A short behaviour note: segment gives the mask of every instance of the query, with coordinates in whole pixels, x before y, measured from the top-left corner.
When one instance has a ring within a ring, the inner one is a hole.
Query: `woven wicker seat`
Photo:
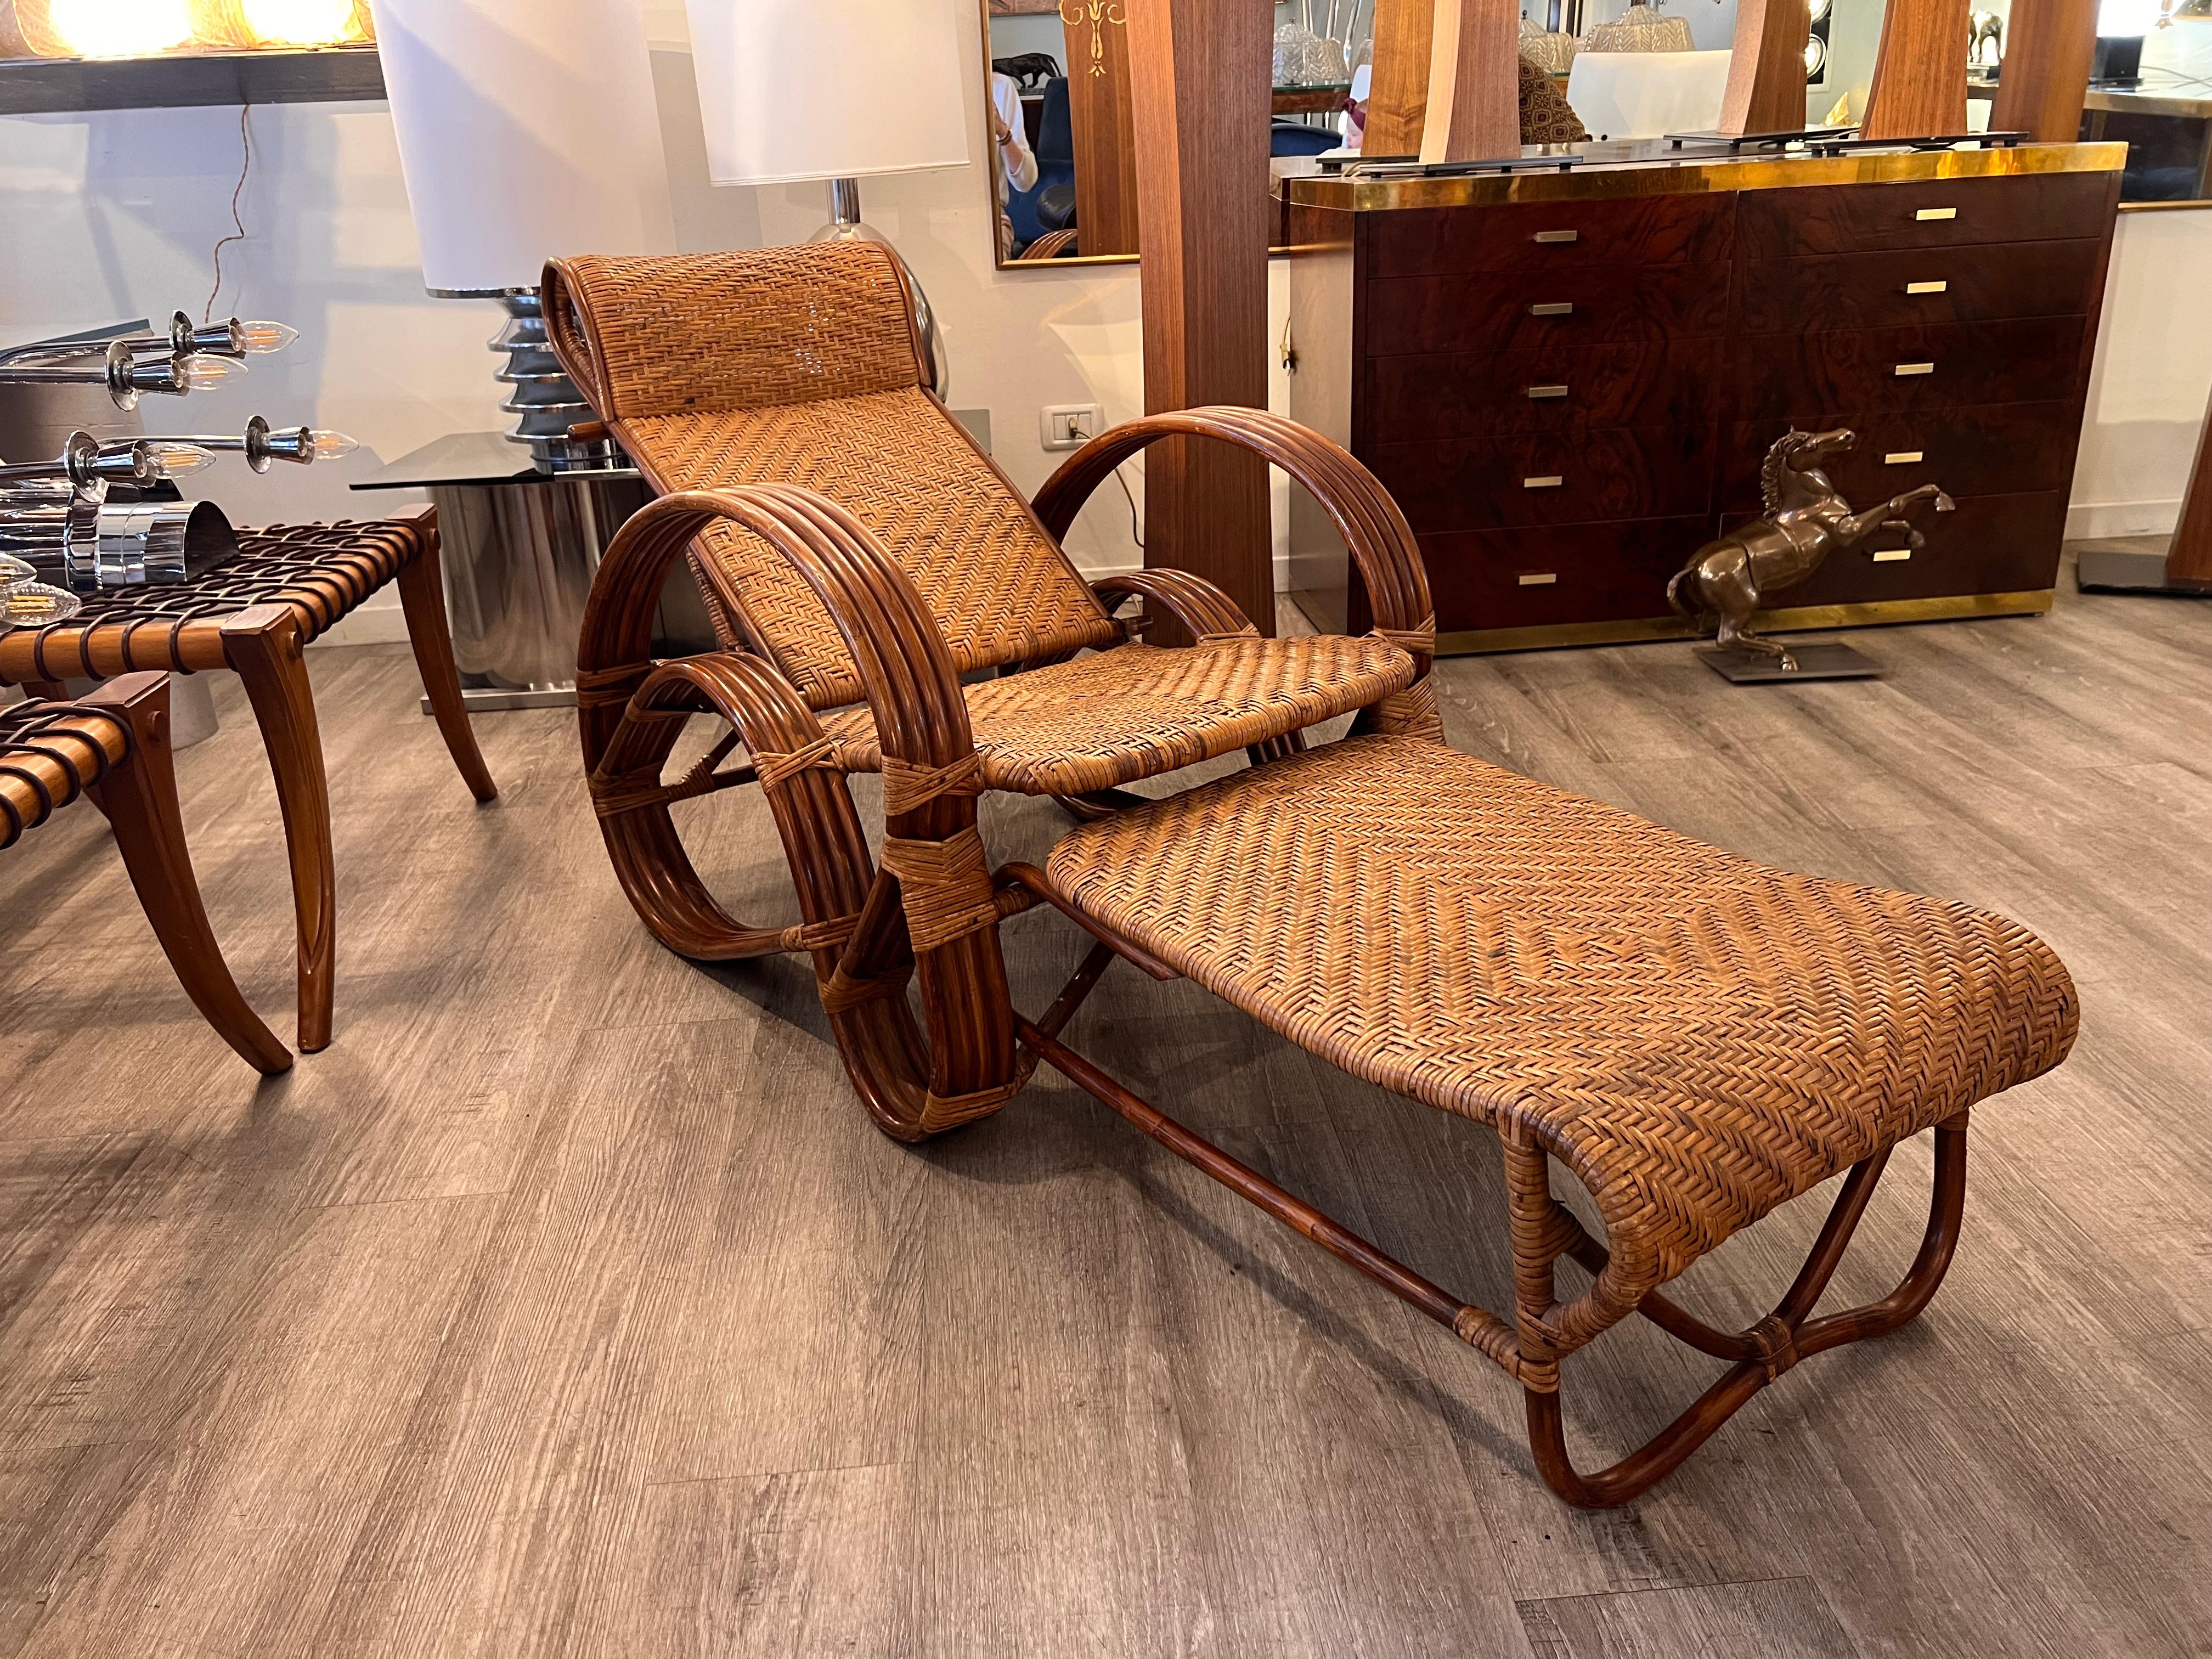
[[[418,519],[274,527],[241,532],[240,553],[194,581],[107,592],[88,598],[77,615],[43,628],[0,633],[0,684],[20,684],[52,698],[65,678],[101,678],[139,671],[236,672],[248,693],[266,747],[282,808],[294,888],[298,939],[300,1046],[318,1050],[331,1040],[335,966],[335,876],[327,784],[302,648],[389,583],[396,583],[416,663],[449,754],[477,800],[495,799],[497,791],[475,743],[461,696],[446,614],[434,519]]]
[[[1237,635],[1173,651],[1134,645],[968,686],[966,699],[987,787],[1017,793],[1060,795],[1087,793],[1210,759],[1310,726],[1346,706],[1364,706],[1408,685],[1415,672],[1409,656],[1380,640],[1322,636],[1273,640]],[[852,771],[880,772],[883,749],[866,706],[828,714],[823,722],[841,766]]]
[[[1525,1122],[1600,1203],[1613,1255],[1649,1254],[1662,1282],[1759,1217],[1866,1158],[2060,1062],[2074,1036],[2078,1006],[2064,968],[2041,942],[2008,921],[1961,905],[1777,872],[1429,743],[1372,737],[1333,744],[1075,830],[1058,842],[1048,866],[1053,883],[1085,913],[1296,1042],[1371,1082],[1487,1123]]]
[[[245,1003],[209,927],[181,826],[168,741],[169,691],[167,675],[147,672],[119,678],[76,702],[33,699],[0,708],[0,850],[82,796],[93,799],[107,818],[123,863],[159,944],[197,1008],[239,1055],[265,1074],[289,1069],[293,1056]]]

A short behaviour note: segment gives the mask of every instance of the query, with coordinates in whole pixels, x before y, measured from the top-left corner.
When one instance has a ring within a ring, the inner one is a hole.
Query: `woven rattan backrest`
[[[556,261],[545,273],[548,326],[564,363],[655,487],[664,492],[773,482],[805,485],[842,503],[884,543],[927,599],[963,671],[1114,642],[1120,632],[1027,504],[923,386],[913,319],[896,257],[880,245],[836,243],[668,258],[592,257]],[[861,690],[842,640],[819,603],[781,556],[747,532],[720,525],[702,535],[693,552],[714,568],[708,605],[726,645],[761,650],[774,659],[817,708],[859,701]],[[729,607],[714,602],[716,586],[732,598]]]

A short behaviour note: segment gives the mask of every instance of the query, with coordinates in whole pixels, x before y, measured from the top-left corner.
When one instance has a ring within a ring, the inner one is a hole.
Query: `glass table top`
[[[499,431],[451,434],[391,463],[349,487],[359,491],[415,488],[485,486],[635,478],[640,476],[632,466],[546,473],[533,465],[526,446],[511,442]]]

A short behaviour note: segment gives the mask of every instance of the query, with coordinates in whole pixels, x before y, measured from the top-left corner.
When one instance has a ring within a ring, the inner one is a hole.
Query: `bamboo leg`
[[[439,728],[459,773],[478,802],[490,802],[499,793],[478,749],[459,685],[445,605],[438,541],[434,528],[426,533],[418,556],[401,567],[397,584],[415,658]]]
[[[258,1018],[240,993],[210,927],[188,854],[179,811],[168,732],[168,687],[165,678],[129,688],[105,684],[82,701],[86,706],[110,708],[132,731],[132,750],[87,792],[109,819],[125,868],[158,941],[186,993],[206,1020],[243,1059],[267,1075],[289,1069],[294,1056]]]
[[[283,814],[294,890],[298,941],[298,1041],[303,1052],[315,1052],[328,1046],[331,1036],[335,941],[335,874],[327,783],[313,699],[295,616],[287,606],[263,605],[224,621],[221,630],[227,659],[245,686],[263,736]]]
[[[1575,1469],[1566,1449],[1558,1389],[1523,1389],[1532,1454],[1547,1486],[1569,1503],[1581,1508],[1608,1508],[1632,1500],[1673,1471],[1751,1397],[1799,1360],[1813,1353],[1896,1330],[1923,1310],[1945,1275],[1954,1249],[1963,1215],[1967,1115],[1962,1112],[1936,1127],[1936,1155],[1929,1223],[1916,1260],[1896,1290],[1879,1302],[1814,1321],[1806,1317],[1843,1255],[1881,1170],[1881,1157],[1856,1166],[1796,1280],[1772,1315],[1733,1340],[1756,1352],[1735,1364],[1668,1425],[1637,1450],[1607,1468],[1586,1475]]]

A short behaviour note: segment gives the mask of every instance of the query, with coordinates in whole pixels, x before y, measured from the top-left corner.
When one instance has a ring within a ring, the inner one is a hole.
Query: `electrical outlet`
[[[1094,404],[1085,404],[1046,406],[1040,410],[1040,441],[1042,448],[1048,451],[1075,450],[1103,431],[1103,406]]]

